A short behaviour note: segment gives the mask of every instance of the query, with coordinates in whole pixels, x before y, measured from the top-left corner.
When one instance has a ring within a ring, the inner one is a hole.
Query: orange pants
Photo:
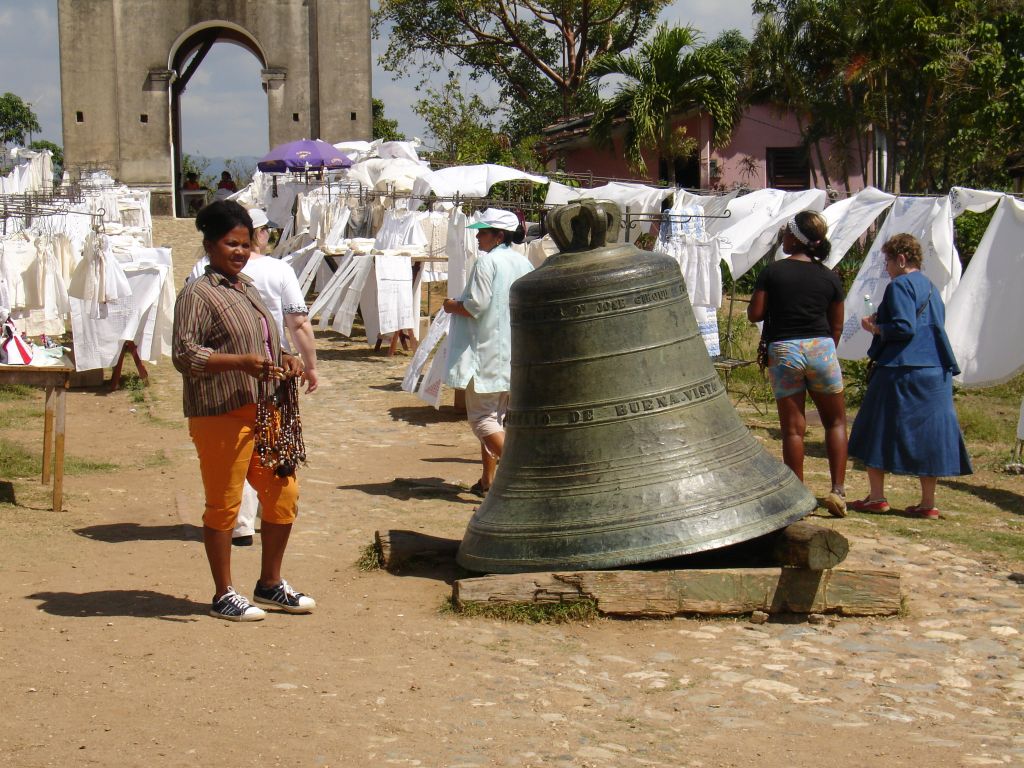
[[[246,479],[256,491],[262,507],[262,518],[266,523],[289,524],[295,520],[297,512],[298,486],[295,476],[277,477],[273,469],[261,467],[255,448],[256,404],[250,404],[223,415],[194,417],[189,417],[189,432],[197,450],[206,499],[203,520],[205,526],[222,531],[232,531],[241,503],[243,483]]]

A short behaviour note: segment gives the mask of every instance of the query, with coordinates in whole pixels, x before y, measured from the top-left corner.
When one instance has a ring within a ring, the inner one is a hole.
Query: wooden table
[[[73,362],[65,355],[57,366],[16,366],[0,365],[0,383],[42,387],[45,392],[44,439],[41,482],[45,485],[51,481],[51,452],[53,452],[53,485],[52,504],[54,512],[62,510],[66,415],[66,393],[75,370]]]

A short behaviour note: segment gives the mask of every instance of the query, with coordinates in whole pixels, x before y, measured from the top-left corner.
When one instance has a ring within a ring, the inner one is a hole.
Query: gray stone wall
[[[371,69],[368,0],[58,0],[61,63],[61,85],[65,156],[68,167],[94,165],[106,166],[118,181],[152,190],[154,213],[170,213],[176,182],[174,178],[173,73],[174,56],[190,36],[206,27],[220,28],[253,51],[262,62],[269,118],[268,146],[300,138],[319,137],[331,141],[371,138]]]

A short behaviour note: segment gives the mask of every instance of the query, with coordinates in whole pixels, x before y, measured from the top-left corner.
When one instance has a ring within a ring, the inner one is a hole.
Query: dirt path
[[[428,484],[474,481],[477,469],[474,445],[465,425],[397,390],[407,359],[373,356],[362,343],[321,336],[322,390],[302,402],[310,465],[301,473],[302,511],[289,551],[287,578],[319,601],[314,616],[272,615],[258,624],[234,625],[205,616],[211,587],[199,536],[201,492],[193,449],[180,414],[180,384],[168,361],[155,368],[148,403],[134,405],[128,393],[72,392],[69,407],[69,453],[118,464],[118,471],[69,477],[65,513],[0,506],[0,661],[7,700],[0,755],[11,766],[520,766],[956,766],[1024,764],[1024,590],[1000,568],[947,549],[877,535],[863,518],[836,523],[853,541],[850,565],[896,569],[904,576],[910,615],[886,621],[840,620],[818,626],[737,621],[610,621],[558,626],[509,624],[442,613],[449,573],[418,572],[404,577],[358,571],[353,564],[376,529],[405,528],[459,538],[474,507],[474,498]],[[158,241],[174,245],[179,276],[187,272],[195,238],[188,222],[158,221]],[[248,593],[258,573],[259,546],[235,550],[236,584]]]

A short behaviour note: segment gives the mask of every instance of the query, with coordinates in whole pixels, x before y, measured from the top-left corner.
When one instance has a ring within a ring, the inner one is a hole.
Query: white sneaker
[[[229,586],[227,592],[220,598],[213,601],[210,612],[211,616],[232,621],[257,621],[265,618],[267,612],[251,604],[247,598],[235,592],[234,588]]]
[[[290,613],[301,614],[311,613],[317,607],[314,599],[302,593],[296,591],[283,579],[277,586],[267,588],[261,587],[258,582],[254,588],[254,602],[276,607]]]

